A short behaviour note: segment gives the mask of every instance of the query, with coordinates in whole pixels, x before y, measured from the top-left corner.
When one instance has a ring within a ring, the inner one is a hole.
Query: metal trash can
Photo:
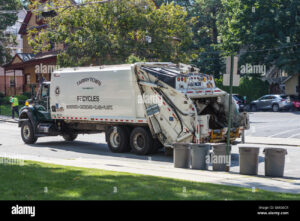
[[[265,156],[265,176],[278,177],[283,177],[284,173],[285,159],[285,155],[287,154],[287,150],[283,148],[265,148],[263,152],[264,152]]]
[[[190,144],[191,148],[191,164],[192,169],[208,170],[208,161],[207,156],[209,156],[209,151],[211,147],[209,144]]]
[[[259,147],[250,147],[242,146],[240,147],[239,148],[239,158],[240,170],[240,174],[251,175],[257,175],[258,173],[259,154]]]
[[[175,143],[174,146],[174,167],[177,168],[190,168],[190,144],[188,143]]]
[[[212,163],[213,171],[226,171],[227,160],[229,160],[229,164],[230,162],[231,151],[231,147],[230,145],[229,154],[229,159],[227,159],[226,154],[226,144],[215,144],[217,145],[213,145],[213,151],[211,159]]]

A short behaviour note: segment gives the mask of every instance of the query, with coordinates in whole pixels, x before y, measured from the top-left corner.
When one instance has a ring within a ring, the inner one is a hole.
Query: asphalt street
[[[101,159],[111,159],[115,161],[132,163],[147,162],[155,163],[157,165],[172,165],[173,160],[172,156],[165,156],[163,152],[158,153],[150,156],[138,156],[132,153],[119,154],[110,152],[105,141],[105,137],[104,134],[83,135],[79,135],[75,142],[65,142],[62,137],[47,137],[39,138],[36,144],[30,145],[24,144],[21,138],[20,130],[15,123],[11,123],[0,121],[0,152],[2,156],[14,156],[17,158],[22,158],[22,156],[47,157],[52,158],[73,160],[71,159],[82,159],[87,160],[91,159],[101,161]],[[288,146],[282,146],[288,150],[288,154],[286,158],[285,176],[294,179],[300,179],[300,147]],[[236,144],[232,149],[232,160],[231,171],[238,173],[239,171],[239,164],[238,147]],[[259,145],[260,149],[259,164],[259,175],[264,175],[264,159],[263,148],[269,145]],[[254,124],[260,120],[262,121],[267,118],[262,117],[260,113],[254,113],[260,115],[254,119],[254,117],[251,118]],[[272,135],[269,130],[268,135]],[[299,115],[291,115],[295,117]],[[277,133],[276,129],[273,130]]]
[[[299,111],[295,112],[253,112],[249,112],[250,125],[250,129],[246,131],[246,136],[262,137],[279,138],[293,138],[300,139],[300,112]]]

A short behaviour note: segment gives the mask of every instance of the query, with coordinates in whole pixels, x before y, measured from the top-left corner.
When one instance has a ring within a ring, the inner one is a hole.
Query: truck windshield
[[[42,91],[41,96],[44,97],[50,96],[49,95],[49,86],[48,85],[44,85],[42,89]]]

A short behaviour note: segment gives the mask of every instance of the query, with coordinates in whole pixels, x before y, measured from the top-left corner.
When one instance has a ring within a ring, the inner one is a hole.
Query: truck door
[[[42,83],[41,88],[38,100],[38,104],[44,107],[47,112],[49,112],[49,99],[50,85],[48,84],[43,84]]]

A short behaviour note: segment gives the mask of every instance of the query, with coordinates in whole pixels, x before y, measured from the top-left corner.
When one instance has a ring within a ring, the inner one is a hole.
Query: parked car
[[[293,106],[293,104],[290,99],[289,96],[285,95],[271,94],[270,95],[266,95],[262,97],[257,100],[252,101],[250,104],[250,109],[251,111],[266,110],[271,110],[275,112],[282,110],[290,110]]]
[[[292,106],[291,111],[293,111],[300,110],[300,97],[298,96],[293,95],[289,95],[291,101],[293,105]]]
[[[241,111],[239,106],[238,103],[238,102],[234,96],[232,97],[235,102],[236,109],[240,112]]]
[[[237,104],[239,108],[238,108],[240,112],[245,111],[246,103],[246,101],[243,96],[242,96],[238,94],[234,94],[232,95]]]

